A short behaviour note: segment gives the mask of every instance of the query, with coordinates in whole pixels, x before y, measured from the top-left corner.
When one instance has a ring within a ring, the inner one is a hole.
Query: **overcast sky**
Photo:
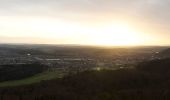
[[[82,44],[89,40],[84,39],[82,42],[79,37],[83,38],[88,38],[93,33],[85,30],[95,28],[99,26],[105,25],[111,22],[117,22],[117,21],[129,24],[133,27],[139,31],[144,33],[148,36],[153,37],[150,41],[150,45],[165,45],[170,44],[170,5],[170,0],[0,0],[0,43],[7,42],[11,42],[15,43],[19,42],[28,43],[50,43],[54,42],[59,44],[64,43]]]

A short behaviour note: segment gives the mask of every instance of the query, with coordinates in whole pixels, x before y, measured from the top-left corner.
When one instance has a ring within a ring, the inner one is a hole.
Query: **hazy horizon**
[[[144,45],[148,46],[152,45],[159,46],[170,46],[170,39],[170,13],[168,13],[170,9],[169,4],[170,4],[170,0],[112,0],[0,0],[0,43],[16,43],[39,44],[68,44],[85,45],[120,46],[137,46]]]

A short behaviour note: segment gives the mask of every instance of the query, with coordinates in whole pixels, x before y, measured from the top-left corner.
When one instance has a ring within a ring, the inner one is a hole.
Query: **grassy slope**
[[[1,82],[0,85],[0,87],[17,86],[23,85],[27,85],[40,82],[44,80],[50,80],[56,78],[61,78],[63,75],[63,73],[58,71],[52,71],[54,72],[47,71],[46,72],[40,73],[34,76],[20,80],[10,81]]]

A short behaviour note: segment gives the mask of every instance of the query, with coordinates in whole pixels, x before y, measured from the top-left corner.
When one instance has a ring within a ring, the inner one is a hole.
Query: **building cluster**
[[[20,56],[22,55],[15,56],[9,57],[11,56],[5,57],[1,57],[0,60],[0,65],[18,64],[23,64],[38,63],[43,64],[48,66],[51,71],[55,70],[72,71],[81,71],[95,69],[116,69],[121,68],[132,67],[139,62],[152,59],[157,59],[157,57],[149,55],[139,55],[123,56],[120,54],[115,56],[109,57],[80,57],[82,58],[66,56],[62,57],[63,56],[58,57],[41,55],[35,55],[28,54]]]

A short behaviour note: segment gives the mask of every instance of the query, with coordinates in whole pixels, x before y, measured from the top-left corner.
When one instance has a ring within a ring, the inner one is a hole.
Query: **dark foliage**
[[[0,81],[6,81],[13,80],[17,80],[28,77],[35,75],[35,74],[43,72],[45,68],[46,67],[42,65],[37,63],[33,63],[35,64],[26,64],[10,65],[0,65]]]

